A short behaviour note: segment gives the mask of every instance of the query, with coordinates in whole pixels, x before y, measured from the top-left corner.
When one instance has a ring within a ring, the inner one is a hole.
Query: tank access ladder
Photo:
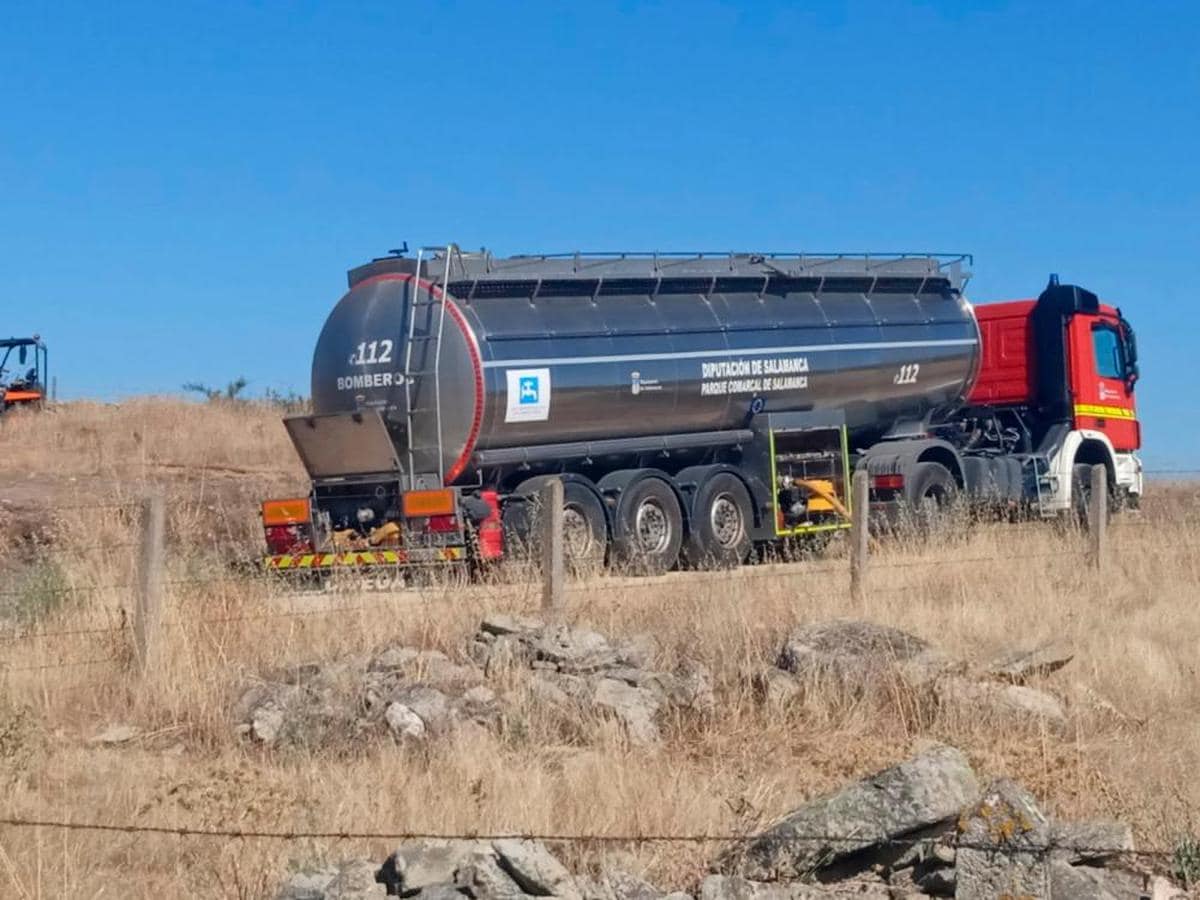
[[[445,266],[439,295],[431,287],[424,300],[420,285],[422,259],[428,251],[431,262],[442,247],[423,247],[418,250],[416,260],[416,275],[412,283],[405,337],[405,354],[403,371],[407,452],[407,475],[410,488],[417,488],[416,456],[423,451],[435,452],[437,487],[441,486],[445,479],[442,431],[442,412],[439,367],[446,316],[445,289],[449,282],[451,258],[459,253],[457,245],[451,244],[444,248]],[[417,414],[434,412],[435,444],[417,445],[414,439]],[[428,403],[428,383],[425,379],[432,379],[432,405],[418,407],[413,404],[418,396]],[[424,331],[420,326],[420,311],[425,311]],[[430,361],[429,346],[432,342],[434,358]],[[419,346],[423,349],[419,354],[414,350]],[[416,385],[419,379],[422,383],[421,389]],[[419,473],[426,476],[434,473]]]

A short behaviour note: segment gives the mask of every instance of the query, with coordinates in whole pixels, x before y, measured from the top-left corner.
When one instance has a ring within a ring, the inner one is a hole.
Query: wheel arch
[[[961,458],[953,446],[944,440],[933,438],[886,441],[873,445],[861,454],[859,465],[865,465],[869,475],[897,474],[907,476],[916,464],[924,462],[937,462],[949,471],[960,490],[965,489],[965,479]]]
[[[1075,429],[1067,432],[1061,444],[1050,456],[1050,470],[1057,478],[1059,489],[1058,501],[1055,509],[1070,509],[1073,494],[1072,471],[1075,464],[1101,464],[1106,467],[1110,489],[1116,484],[1116,473],[1115,452],[1108,438],[1103,432],[1087,429]]]
[[[532,476],[519,483],[513,491],[504,499],[503,503],[516,502],[527,502],[538,493],[547,482],[556,479],[563,481],[564,485],[569,483],[579,485],[594,495],[605,515],[605,525],[610,537],[613,530],[612,513],[599,486],[590,479],[577,473],[566,472],[557,474],[545,474]]]

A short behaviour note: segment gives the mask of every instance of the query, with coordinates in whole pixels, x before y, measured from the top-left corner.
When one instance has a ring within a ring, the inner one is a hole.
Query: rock
[[[618,664],[637,669],[646,669],[651,665],[659,650],[657,643],[651,635],[642,634],[614,643],[618,658]]]
[[[1114,858],[1120,859],[1121,855],[1134,850],[1134,840],[1132,830],[1127,824],[1113,822],[1094,821],[1090,822],[1053,822],[1050,829],[1051,855],[1072,865],[1084,863],[1097,863]]]
[[[553,663],[561,672],[584,673],[619,665],[618,654],[605,637],[597,632],[580,628],[573,629],[560,626],[546,629],[530,644],[538,660]]]
[[[497,695],[492,689],[482,685],[480,685],[467,690],[462,696],[462,700],[469,704],[480,706],[489,706],[495,703],[497,699]]]
[[[404,893],[440,885],[452,884],[459,868],[470,863],[479,853],[490,854],[490,849],[486,843],[474,841],[454,841],[438,839],[412,840],[398,847],[386,860],[381,871],[381,879],[397,893]]]
[[[480,625],[480,631],[498,636],[510,635],[527,636],[532,635],[542,630],[546,625],[540,620],[531,618],[501,614],[492,614],[484,617]]]
[[[1067,665],[1073,658],[1073,654],[1050,644],[1030,649],[1019,649],[1003,655],[984,668],[982,674],[986,677],[1015,684],[1023,684],[1030,678],[1052,674]]]
[[[324,900],[326,889],[338,874],[337,867],[326,867],[321,869],[300,871],[289,875],[284,881],[276,895],[276,900]]]
[[[140,736],[142,730],[135,726],[124,724],[110,724],[93,736],[89,743],[96,745],[116,745],[130,742]]]
[[[906,898],[922,894],[917,884],[915,870],[911,868],[901,868],[890,873],[887,880],[892,898]]]
[[[423,739],[426,735],[426,727],[422,718],[410,708],[400,703],[391,703],[386,709],[384,718],[391,733],[398,739]]]
[[[772,668],[753,676],[753,684],[759,701],[769,706],[780,708],[785,707],[802,696],[803,692],[803,685],[794,675],[779,668]]]
[[[941,866],[918,872],[916,880],[916,884],[920,891],[931,896],[953,897],[956,893],[956,870],[952,867]]]
[[[495,678],[507,670],[513,668],[522,657],[522,646],[516,638],[507,635],[498,637],[488,645],[483,664],[485,677]]]
[[[1056,859],[1049,863],[1050,892],[1048,896],[1054,900],[1140,900],[1143,896],[1143,877],[1130,872],[1110,869],[1072,866],[1064,860]]]
[[[1160,876],[1153,876],[1150,880],[1149,890],[1150,900],[1188,900],[1188,893],[1170,882],[1167,878]]]
[[[451,722],[452,712],[449,698],[441,691],[425,685],[413,685],[400,689],[394,696],[394,702],[408,708],[422,720],[427,731],[437,734],[448,732]]]
[[[423,888],[411,896],[420,900],[463,900],[466,896],[459,888],[452,884],[435,884]]]
[[[424,651],[417,657],[416,666],[423,680],[445,686],[459,686],[479,681],[479,674],[475,669],[455,663],[439,651]]]
[[[386,671],[403,669],[417,659],[420,652],[412,648],[400,646],[389,646],[377,654],[370,662],[368,667],[369,671]]]
[[[922,639],[897,629],[868,622],[840,620],[806,625],[793,632],[785,642],[778,661],[778,667],[805,679],[832,683],[836,687],[857,693],[880,686],[897,677],[912,686],[921,686],[956,667],[952,660]]]
[[[559,897],[563,900],[582,900],[582,895],[569,871],[539,842],[524,840],[509,839],[493,841],[492,845],[501,868],[528,894]]]
[[[962,753],[954,748],[936,745],[912,759],[854,783],[833,794],[803,805],[742,846],[728,851],[719,862],[723,871],[762,881],[799,878],[852,853],[951,818],[978,796],[978,781]]]
[[[1030,794],[1015,783],[1006,779],[998,779],[991,784],[977,804],[961,816],[958,825],[958,844],[956,858],[956,899],[965,900],[992,900],[1003,895],[1043,898],[1048,896],[1049,882],[1047,859],[1050,836],[1050,825]]]
[[[585,900],[662,900],[663,893],[648,882],[624,870],[609,867],[604,869],[594,885],[598,890],[590,897],[587,891],[582,891]]]
[[[602,677],[595,684],[593,701],[596,706],[612,711],[623,725],[632,742],[641,745],[653,745],[662,738],[654,719],[659,709],[659,701],[653,692],[640,688],[632,687],[624,682]]]
[[[368,860],[350,860],[339,865],[336,873],[325,889],[322,900],[373,900],[386,897],[386,887],[376,881],[378,866]]]
[[[487,852],[477,852],[472,858],[471,862],[459,868],[455,875],[455,885],[465,888],[475,900],[524,900],[526,894],[509,873],[502,869],[494,854]]]
[[[529,682],[529,689],[534,698],[554,706],[565,707],[571,705],[572,699],[551,677],[536,674]]]
[[[939,706],[945,713],[977,720],[990,720],[1011,725],[1031,727],[1046,727],[1060,734],[1067,730],[1067,716],[1059,700],[1046,692],[1020,685],[973,681],[962,677],[950,676],[938,679],[934,688]]]
[[[251,715],[250,728],[250,734],[256,740],[268,746],[272,745],[276,742],[283,727],[285,719],[284,711],[273,700],[255,709]]]
[[[642,675],[637,684],[657,693],[665,706],[701,715],[709,715],[716,709],[716,698],[709,669],[693,660],[681,665],[676,673],[655,673],[642,671]],[[606,677],[613,677],[611,672],[605,672]]]
[[[851,896],[872,900],[891,900],[891,891],[885,883],[857,883],[852,886],[825,885],[797,882],[764,883],[749,880],[741,876],[716,874],[706,877],[702,883],[698,900],[831,900],[831,898]]]

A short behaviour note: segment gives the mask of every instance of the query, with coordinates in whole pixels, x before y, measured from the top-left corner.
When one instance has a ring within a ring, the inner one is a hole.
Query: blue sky
[[[312,344],[351,267],[406,240],[513,252],[572,249],[965,250],[975,254],[974,301],[1036,295],[1052,270],[1122,306],[1139,331],[1144,376],[1139,388],[1149,464],[1200,467],[1200,403],[1196,399],[1200,325],[1200,7],[1182,2],[696,3],[119,3],[5,4],[0,44],[0,332],[44,334],[63,397],[115,397],[248,376],[254,389],[307,390]]]

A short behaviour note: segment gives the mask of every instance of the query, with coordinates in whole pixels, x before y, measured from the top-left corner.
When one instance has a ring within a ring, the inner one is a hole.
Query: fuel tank
[[[411,457],[414,472],[435,472],[450,484],[472,475],[481,451],[603,439],[708,432],[744,428],[759,413],[830,408],[843,409],[852,433],[881,433],[897,422],[961,403],[978,369],[981,340],[973,311],[963,295],[962,257],[742,255],[591,255],[498,257],[449,251],[420,259],[388,257],[350,271],[350,289],[332,311],[318,339],[312,370],[312,398],[317,415],[379,409],[402,461]]]

